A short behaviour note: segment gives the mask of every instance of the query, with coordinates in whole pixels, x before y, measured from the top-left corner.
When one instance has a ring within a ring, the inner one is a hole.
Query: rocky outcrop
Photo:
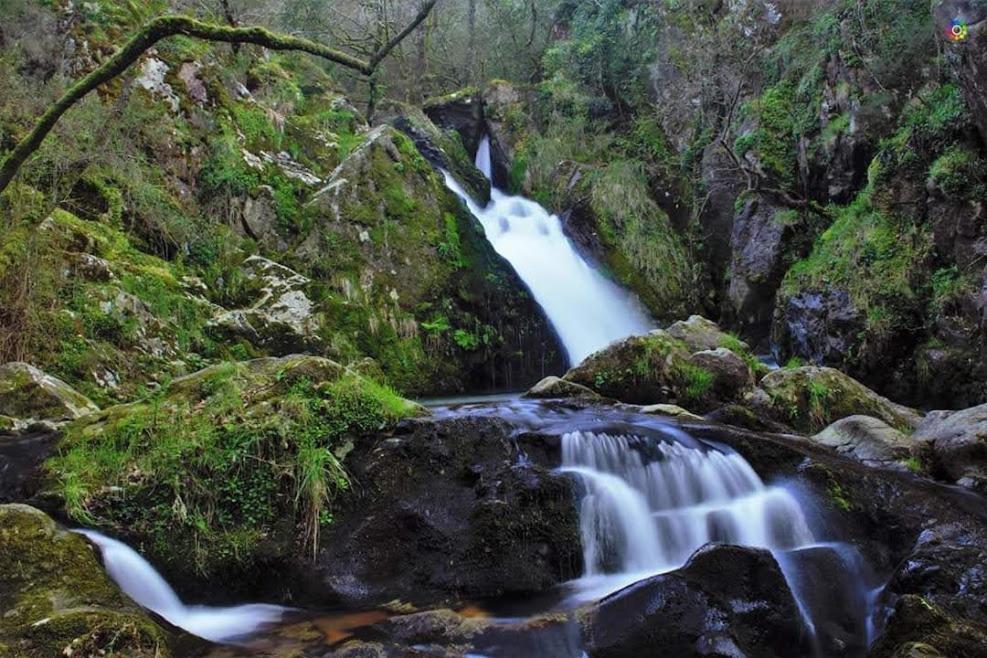
[[[920,418],[915,411],[884,398],[842,372],[831,368],[811,366],[781,369],[768,373],[758,384],[765,395],[751,397],[750,401],[756,407],[763,407],[767,413],[803,432],[817,432],[836,420],[857,415],[873,416],[900,430],[910,430],[918,425]]]
[[[778,352],[783,355],[796,355],[812,363],[838,366],[844,363],[865,324],[864,314],[853,305],[846,291],[836,288],[820,292],[804,291],[783,298],[779,303],[780,317],[774,324],[772,338]]]
[[[983,139],[987,142],[987,47],[983,38],[987,31],[987,7],[975,0],[945,0],[934,5],[933,13],[936,29],[948,57],[962,84],[965,96]],[[961,41],[947,38],[955,20],[966,27],[967,33]]]
[[[905,469],[904,463],[912,456],[918,444],[916,440],[908,437],[901,431],[876,418],[860,415],[855,415],[838,420],[810,438],[813,442],[835,450],[839,454],[846,456],[872,467]]]
[[[7,430],[26,425],[34,421],[46,421],[57,423],[69,421],[100,410],[93,402],[73,389],[64,382],[28,364],[19,362],[12,362],[0,366],[0,414],[9,418]]]
[[[83,536],[63,530],[39,510],[23,505],[1,505],[0,511],[0,655],[23,658],[48,658],[55,656],[127,655],[136,658],[163,658],[171,655],[168,644],[168,635],[118,590],[105,573],[96,553]]]
[[[987,494],[987,404],[975,407],[959,411],[934,411],[928,414],[916,430],[912,439],[919,444],[926,444],[930,449],[933,472],[948,481],[976,489]]]
[[[301,595],[330,603],[334,598],[348,603],[366,605],[398,599],[418,604],[442,601],[533,594],[578,575],[582,568],[577,514],[570,479],[551,471],[554,464],[522,463],[509,426],[502,421],[480,418],[413,421],[358,453],[350,461],[356,495],[334,511],[335,523],[324,533],[314,566],[303,564],[298,581],[310,585]]]
[[[310,279],[280,264],[259,256],[250,256],[240,267],[245,287],[251,293],[247,308],[222,312],[207,324],[207,329],[218,339],[233,342],[244,340],[275,356],[307,352],[320,353],[326,348],[319,331],[325,325],[308,293],[311,283]]]
[[[664,654],[677,656],[704,655],[713,651],[718,655],[793,656],[811,654],[795,601],[777,564],[768,551],[730,546],[711,546],[699,550],[681,570],[644,580],[602,600],[589,611],[584,621],[588,655],[601,658],[621,658]]]

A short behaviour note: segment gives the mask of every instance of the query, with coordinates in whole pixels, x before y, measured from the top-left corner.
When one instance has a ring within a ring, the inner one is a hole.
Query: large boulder
[[[508,263],[493,250],[480,225],[407,135],[386,124],[372,129],[361,143],[335,170],[310,202],[311,226],[288,262],[321,281],[321,294],[332,293],[329,314],[336,331],[332,337],[332,355],[347,359],[358,353],[378,360],[391,383],[409,393],[430,394],[525,387],[562,366],[562,352],[543,312]]]
[[[147,399],[107,408],[66,425],[52,457],[45,464],[47,477],[41,497],[72,519],[104,529],[138,547],[184,595],[199,599],[215,597],[218,590],[231,597],[280,596],[280,580],[271,576],[302,558],[304,546],[312,547],[321,527],[332,522],[328,499],[343,495],[349,488],[346,457],[358,443],[407,417],[424,411],[372,380],[320,356],[294,356],[218,364],[174,381]]]
[[[683,569],[644,580],[604,599],[587,612],[584,621],[586,649],[593,658],[621,658],[658,655],[682,656],[705,655],[785,657],[811,653],[795,600],[775,559],[766,550],[729,546],[710,546],[698,551]]]
[[[689,358],[689,362],[694,366],[712,374],[711,394],[720,400],[731,400],[737,398],[753,386],[755,377],[754,372],[745,360],[728,348],[721,347],[716,349],[697,351]]]
[[[369,605],[397,599],[417,604],[512,595],[532,595],[580,574],[581,554],[577,513],[571,480],[552,471],[555,464],[540,464],[534,451],[523,461],[509,425],[499,420],[483,418],[411,421],[392,437],[382,439],[352,456],[351,474],[357,493],[333,511],[337,522],[323,531],[315,564],[304,564],[299,578],[311,584],[306,594],[327,603],[335,599],[351,604]]]
[[[847,456],[869,466],[901,469],[906,468],[904,464],[913,454],[913,448],[918,444],[899,430],[876,418],[862,415],[854,415],[836,421],[810,438],[813,442],[833,449],[839,454]]]
[[[692,315],[686,320],[679,320],[667,327],[665,331],[672,337],[682,341],[691,351],[714,350],[720,347],[729,347],[733,349],[748,349],[747,344],[737,339],[731,334],[726,332],[716,323],[700,315]]]
[[[94,550],[83,536],[60,529],[53,520],[37,509],[22,505],[1,505],[0,510],[0,656],[15,658],[49,658],[53,656],[92,656],[113,655],[162,658],[171,655],[167,634],[122,594],[106,575]]]
[[[0,415],[20,420],[24,422],[45,420],[55,422],[69,421],[100,410],[94,403],[62,381],[28,364],[19,362],[12,362],[0,366]]]
[[[912,409],[895,403],[879,395],[851,377],[833,368],[809,366],[776,370],[765,376],[758,384],[765,394],[759,398],[766,407],[767,412],[802,432],[818,432],[836,420],[856,415],[865,415],[875,417],[900,430],[909,431],[919,424],[920,416]]]
[[[948,480],[987,493],[987,404],[959,411],[934,411],[927,415],[914,434],[913,441],[931,445],[933,471]]]

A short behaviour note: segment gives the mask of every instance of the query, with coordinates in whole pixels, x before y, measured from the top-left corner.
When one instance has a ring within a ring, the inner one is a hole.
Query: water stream
[[[613,342],[634,334],[646,333],[655,326],[635,297],[611,281],[584,259],[564,233],[560,219],[533,201],[492,188],[490,204],[481,208],[448,172],[443,172],[448,187],[463,200],[483,227],[488,240],[497,252],[509,262],[543,310],[560,339],[571,365],[577,364],[589,355]],[[490,143],[487,137],[480,144],[476,159],[477,167],[491,179]]]

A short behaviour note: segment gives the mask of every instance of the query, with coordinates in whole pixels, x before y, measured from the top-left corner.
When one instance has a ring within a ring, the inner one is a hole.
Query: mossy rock
[[[108,578],[93,549],[83,536],[60,529],[50,518],[40,511],[24,505],[0,505],[0,610],[0,657],[47,658],[60,655],[151,657],[162,658],[170,655],[166,634],[128,600]]]
[[[12,362],[0,366],[0,413],[13,418],[58,421],[71,420],[99,410],[94,403],[62,381],[26,363]]]
[[[669,335],[684,342],[691,351],[714,350],[721,347],[725,347],[735,351],[749,350],[748,345],[720,328],[718,324],[700,315],[692,315],[686,320],[679,320],[668,326],[666,330]]]
[[[348,491],[349,480],[343,461],[353,444],[405,417],[422,413],[422,409],[386,388],[327,359],[311,356],[291,356],[220,364],[176,380],[151,397],[135,403],[111,407],[67,426],[54,457],[46,462],[49,492],[64,501],[65,512],[72,518],[123,535],[179,583],[235,582],[246,590],[262,579],[260,562],[271,567],[297,557],[302,545],[318,536],[318,526],[331,523],[330,501]]]
[[[523,397],[537,399],[577,398],[590,399],[600,399],[599,394],[585,386],[553,376],[549,376],[540,381],[525,393]]]
[[[910,433],[918,425],[920,418],[916,411],[888,400],[842,372],[828,367],[805,366],[797,368],[776,370],[765,376],[759,384],[766,394],[770,413],[800,431],[814,434],[837,420],[856,415],[872,416],[899,430]]]

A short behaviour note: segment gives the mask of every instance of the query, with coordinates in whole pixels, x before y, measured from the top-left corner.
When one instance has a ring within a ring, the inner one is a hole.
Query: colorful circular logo
[[[961,42],[966,41],[969,36],[969,28],[967,22],[960,18],[955,18],[947,29],[946,31],[946,35],[949,40],[955,42]]]

